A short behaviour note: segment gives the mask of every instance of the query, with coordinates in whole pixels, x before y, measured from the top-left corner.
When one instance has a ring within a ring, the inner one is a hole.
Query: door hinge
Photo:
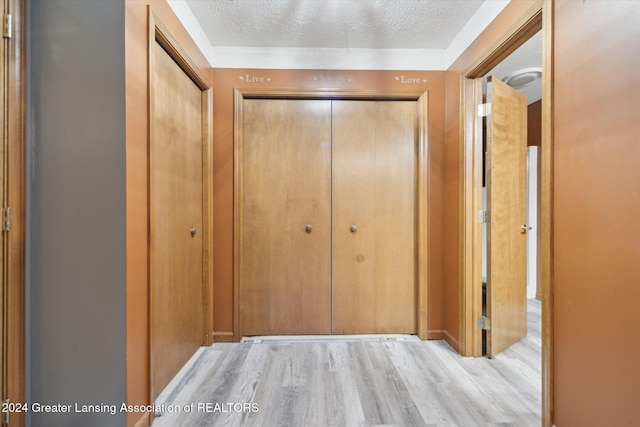
[[[2,216],[2,230],[5,231],[10,231],[11,229],[11,209],[12,208],[8,207],[3,209]]]
[[[8,14],[4,14],[3,17],[3,38],[12,38],[12,15]]]
[[[478,116],[481,117],[486,117],[490,115],[491,113],[491,103],[485,103],[483,104],[479,104],[478,107]]]
[[[490,223],[490,211],[486,210],[482,210],[478,211],[478,222],[481,224],[486,224]]]
[[[482,330],[487,330],[487,331],[491,329],[491,323],[489,318],[485,316],[482,316],[478,318],[478,328]]]
[[[3,425],[9,425],[10,421],[10,414],[9,407],[10,402],[11,402],[9,398],[6,398],[2,400],[2,407],[3,411],[2,412],[2,416],[0,422]]]

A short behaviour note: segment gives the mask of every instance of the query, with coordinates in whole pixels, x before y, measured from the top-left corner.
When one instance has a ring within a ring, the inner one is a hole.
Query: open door
[[[527,135],[527,102],[526,97],[504,83],[490,76],[488,80],[488,100],[491,110],[487,117],[487,207],[489,214],[487,237],[488,246],[487,285],[487,315],[490,320],[490,326],[487,332],[487,355],[492,358],[527,335],[526,262],[526,234],[528,230],[526,223],[526,157]]]

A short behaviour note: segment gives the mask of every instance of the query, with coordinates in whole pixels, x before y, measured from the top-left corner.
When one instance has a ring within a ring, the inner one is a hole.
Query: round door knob
[[[520,228],[520,233],[522,234],[526,234],[528,230],[529,231],[533,229],[531,228],[533,227],[527,226],[527,224],[523,224]]]
[[[350,230],[350,232],[354,234],[356,233],[358,229],[356,225],[352,225],[349,230]]]
[[[190,229],[190,233],[191,237],[194,237],[196,234],[196,229],[197,228],[193,227]]]
[[[309,234],[312,232],[312,228],[313,229],[311,224],[307,224],[305,228],[306,233]]]

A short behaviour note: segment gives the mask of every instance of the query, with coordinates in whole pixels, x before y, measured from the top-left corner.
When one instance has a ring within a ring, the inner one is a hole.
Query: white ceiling
[[[507,0],[173,0],[167,0],[214,67],[249,68],[392,69],[446,70],[455,60],[508,3]],[[489,73],[501,79],[518,70],[540,67],[542,56],[541,37],[539,33],[523,45]],[[527,96],[530,103],[540,99],[542,83],[538,80],[518,89]]]
[[[446,49],[485,0],[458,0],[452,1],[434,0],[235,0],[186,0],[213,46],[332,48],[414,49]]]
[[[508,0],[166,0],[214,67],[227,68],[342,69],[413,70],[446,70],[470,44],[508,4]]]

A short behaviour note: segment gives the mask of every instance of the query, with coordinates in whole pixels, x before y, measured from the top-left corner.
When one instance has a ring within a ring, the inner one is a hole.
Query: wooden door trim
[[[309,90],[301,89],[275,88],[235,88],[235,100],[240,102],[244,99],[316,99],[339,100],[383,100],[387,101],[398,100],[418,101],[422,95],[427,93],[423,90],[402,90],[390,91],[368,90],[319,90],[313,89]]]
[[[538,229],[538,237],[541,253],[539,264],[542,293],[542,420],[545,427],[553,426],[553,228],[553,119],[553,2],[539,0],[528,10],[471,64],[461,74],[462,107],[460,128],[463,133],[461,140],[462,163],[461,196],[461,255],[462,265],[460,325],[461,353],[466,356],[481,356],[481,333],[475,326],[475,320],[481,311],[481,254],[480,232],[475,216],[482,206],[478,188],[482,186],[482,151],[475,143],[482,128],[478,126],[476,113],[477,85],[472,80],[481,77],[538,31],[542,31],[543,44],[542,49],[542,113],[541,162],[541,219]]]
[[[418,142],[416,164],[416,190],[417,194],[416,237],[417,244],[416,263],[416,300],[417,332],[419,339],[428,340],[427,316],[428,312],[428,246],[428,230],[429,218],[428,201],[429,171],[428,164],[429,160],[428,143],[428,94],[425,90],[417,100],[418,104],[418,119],[417,128]]]
[[[148,117],[149,136],[148,145],[149,168],[148,173],[148,220],[147,241],[149,255],[147,268],[148,272],[148,302],[152,302],[153,282],[151,264],[154,252],[150,239],[152,219],[152,198],[151,188],[153,156],[152,143],[154,139],[154,129],[152,117],[154,117],[155,83],[154,69],[155,61],[153,51],[154,43],[158,43],[202,92],[202,170],[203,174],[202,201],[203,210],[202,217],[203,236],[202,245],[202,274],[203,334],[202,339],[203,345],[209,345],[212,341],[213,329],[213,220],[212,197],[210,193],[213,187],[212,158],[211,140],[212,136],[212,85],[173,36],[150,6],[148,6]],[[150,304],[149,309],[149,384],[150,398],[153,399],[155,388],[153,371],[154,359],[152,340],[154,335],[153,326],[153,311]]]
[[[243,100],[248,99],[330,99],[342,100],[347,99],[370,100],[409,100],[418,102],[417,140],[416,165],[416,197],[417,221],[416,252],[416,323],[418,336],[422,339],[427,339],[428,251],[428,171],[429,152],[428,141],[428,92],[421,90],[391,91],[351,90],[308,90],[257,88],[235,88],[234,93],[234,234],[233,240],[234,244],[233,331],[233,341],[240,341],[243,331],[240,312],[241,279],[240,274],[241,257],[240,244],[242,212],[241,200],[242,182],[242,173],[241,154],[242,150]]]
[[[539,0],[533,5],[503,33],[495,39],[491,45],[462,72],[463,76],[470,78],[482,77],[494,68],[514,51],[539,31],[543,28],[543,0]]]
[[[3,40],[6,54],[4,60],[5,78],[2,83],[6,89],[2,101],[4,105],[4,115],[3,144],[5,148],[5,195],[4,206],[10,206],[12,214],[11,231],[4,232],[5,276],[6,292],[5,296],[6,324],[6,354],[5,390],[2,390],[3,398],[8,397],[13,402],[25,402],[25,220],[26,216],[25,203],[26,198],[25,187],[25,161],[26,87],[25,0],[9,0],[4,2],[5,12],[13,16],[13,33],[11,38]],[[25,422],[23,413],[11,413],[12,425],[23,426]]]

